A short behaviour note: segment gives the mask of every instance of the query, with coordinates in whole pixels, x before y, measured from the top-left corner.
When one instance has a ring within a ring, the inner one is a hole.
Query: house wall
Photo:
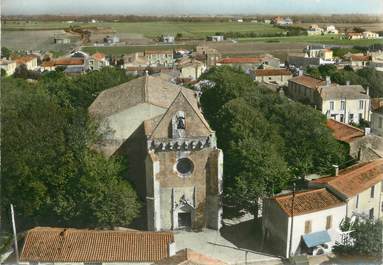
[[[8,76],[12,75],[15,71],[16,67],[16,63],[14,62],[8,62],[10,63],[2,64],[0,65],[0,69],[4,69],[6,72],[7,76]]]
[[[353,118],[352,122],[358,124],[360,121],[360,117],[365,120],[370,121],[370,99],[335,99],[333,100],[324,100],[321,108],[323,114],[327,115],[338,121],[347,123],[351,122],[350,118],[350,114],[352,114]],[[343,101],[345,102],[345,107],[343,111],[341,108],[341,102]],[[335,105],[332,111],[330,107],[332,101]],[[363,101],[363,108],[360,108],[360,101]]]
[[[294,82],[288,82],[287,94],[289,97],[295,100],[303,102],[307,104],[314,105],[319,109],[321,109],[322,105],[320,99],[319,101],[318,96],[314,89]]]
[[[37,58],[35,57],[29,61],[25,64],[28,70],[34,70],[36,69],[38,65],[37,64]]]
[[[374,219],[381,218],[383,213],[381,205],[382,203],[382,181],[374,185],[374,196],[375,197],[371,198],[371,188],[369,188],[360,193],[356,196],[352,197],[347,203],[347,216],[352,218],[353,213],[364,214],[368,217],[370,209],[374,209]],[[356,204],[358,200],[358,205]]]
[[[292,245],[292,253],[295,255],[300,254],[300,246],[303,234],[305,235],[305,221],[311,221],[311,233],[323,231],[326,231],[326,220],[327,216],[332,216],[332,227],[328,230],[327,230],[329,234],[332,241],[328,244],[331,246],[334,245],[336,240],[339,240],[339,234],[338,230],[340,224],[346,215],[346,204],[332,208],[301,215],[296,216],[293,218]],[[292,220],[290,216],[288,219],[287,242],[286,249],[284,254],[285,258],[289,256],[289,246],[291,231],[290,229]]]
[[[255,81],[260,82],[275,82],[279,84],[280,85],[286,85],[288,84],[288,80],[292,78],[292,75],[275,75],[271,76],[255,76]]]
[[[201,75],[206,69],[207,68],[203,65],[199,65],[197,64],[195,65],[184,67],[181,69],[180,78],[190,78],[194,80],[198,79]]]
[[[383,136],[383,114],[376,112],[372,112],[371,117],[371,132],[374,134],[381,136]]]
[[[174,63],[173,54],[164,54],[160,53],[158,54],[149,54],[145,55],[150,65],[162,65],[167,67],[168,66],[172,66]]]

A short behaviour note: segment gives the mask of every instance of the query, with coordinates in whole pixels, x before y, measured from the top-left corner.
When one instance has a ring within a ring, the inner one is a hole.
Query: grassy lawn
[[[22,21],[7,21],[6,23],[2,22],[2,30],[38,30],[59,29],[63,29],[67,28],[71,25],[75,25],[83,27],[100,27],[111,28],[118,33],[129,33],[142,34],[146,37],[156,37],[165,34],[174,34],[181,33],[186,37],[197,37],[202,38],[215,33],[216,32],[251,32],[253,31],[259,33],[276,33],[284,31],[269,24],[254,23],[222,22],[152,22],[113,22],[91,23],[74,23],[70,24],[66,22],[40,22],[34,21],[30,22]]]
[[[240,42],[250,42],[281,43],[319,43],[323,44],[344,45],[355,45],[366,46],[374,44],[383,44],[383,39],[379,39],[371,40],[370,39],[354,40],[341,39],[337,36],[326,35],[322,36],[303,36],[281,37],[270,37],[248,38],[242,38],[237,40]]]
[[[125,54],[127,54],[137,52],[141,52],[147,50],[166,50],[182,48],[187,49],[193,49],[196,47],[193,45],[149,45],[145,46],[132,46],[110,47],[86,47],[82,48],[83,51],[92,54],[96,52],[101,52],[107,55],[118,56]]]

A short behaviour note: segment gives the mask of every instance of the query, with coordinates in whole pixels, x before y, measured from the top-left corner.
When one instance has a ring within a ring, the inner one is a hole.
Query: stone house
[[[173,232],[146,232],[134,230],[121,231],[115,230],[93,230],[65,228],[37,227],[28,231],[25,237],[24,243],[20,257],[20,264],[39,264],[46,265],[55,264],[78,265],[92,264],[103,265],[148,265],[168,257],[175,255],[175,245]]]
[[[173,51],[171,50],[156,50],[150,51],[148,50],[144,52],[144,56],[148,62],[150,67],[151,66],[160,66],[171,67],[174,65],[175,61],[173,55]]]
[[[15,71],[16,67],[16,62],[11,60],[1,59],[0,62],[0,69],[4,69],[4,72],[5,70],[7,76],[8,76],[12,75]]]
[[[292,193],[275,196],[269,199],[264,200],[263,205],[262,221],[264,237],[268,245],[272,246],[273,250],[284,257],[290,257],[290,255],[311,254],[315,252],[327,245],[327,249],[331,248],[339,238],[340,234],[338,231],[338,227],[346,215],[346,204],[341,200],[324,188],[320,189],[297,192],[293,195]],[[313,246],[312,241],[316,242]]]
[[[365,162],[378,159],[383,158],[383,138],[377,135],[369,133],[370,128],[365,128],[365,130],[362,130],[351,125],[337,121],[333,119],[329,118],[327,121],[327,126],[332,132],[334,138],[349,145],[350,151],[350,156],[362,162]]]
[[[146,203],[146,217],[147,229],[156,231],[188,228],[197,229],[208,227],[215,229],[219,229],[221,225],[221,207],[220,198],[222,190],[222,171],[223,157],[222,152],[216,145],[215,135],[204,118],[198,106],[198,98],[194,91],[171,83],[160,77],[155,77],[147,75],[103,91],[89,107],[90,114],[100,120],[101,125],[100,130],[105,132],[105,136],[102,142],[94,148],[107,156],[118,155],[126,155],[128,159],[128,176],[135,184],[137,192]]]
[[[126,69],[130,67],[149,67],[149,60],[145,57],[143,52],[138,52],[129,54],[123,56],[123,68]]]
[[[250,75],[255,80],[253,81],[265,83],[276,84],[279,86],[285,86],[288,84],[288,80],[292,78],[293,76],[291,72],[288,69],[282,68],[278,69],[257,69],[250,71]]]
[[[288,96],[293,99],[311,105],[319,110],[327,116],[341,122],[358,124],[362,119],[370,121],[370,97],[367,89],[367,91],[360,85],[340,85],[331,83],[330,77],[326,77],[326,80],[317,79],[306,75],[300,75],[293,78],[288,81],[288,86],[286,91]]]
[[[195,55],[196,59],[201,61],[205,63],[207,67],[208,68],[216,65],[221,58],[222,57],[221,53],[217,50],[213,48],[206,46],[197,46]]]
[[[183,63],[179,63],[177,67],[180,71],[180,73],[179,78],[183,78],[193,80],[197,80],[206,70],[207,69],[205,64],[204,63],[197,60],[187,60],[189,61]]]

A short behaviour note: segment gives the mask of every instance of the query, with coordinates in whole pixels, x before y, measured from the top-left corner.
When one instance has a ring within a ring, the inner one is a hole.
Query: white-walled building
[[[366,31],[361,34],[363,34],[363,38],[366,39],[377,39],[379,38],[379,34],[374,32]]]
[[[382,219],[383,209],[382,195],[383,167],[383,158],[369,162],[360,163],[340,171],[333,176],[325,177],[314,180],[309,183],[309,187],[325,187],[340,199],[345,202],[347,206],[346,211],[346,216],[351,218],[351,217],[356,216],[375,220]]]
[[[98,52],[97,52],[90,56],[90,57],[87,61],[88,68],[91,70],[99,70],[104,67],[109,66],[109,61],[106,59],[105,54]]]
[[[197,60],[194,60],[190,61],[190,60],[185,63],[182,63],[178,65],[178,68],[180,72],[179,78],[184,78],[192,80],[196,80],[205,72],[207,68],[205,64]]]
[[[0,69],[4,69],[4,72],[5,70],[7,76],[8,76],[12,75],[15,71],[16,67],[16,62],[14,61],[3,59],[1,59],[0,62]]]
[[[26,55],[24,56],[23,56],[15,58],[15,61],[17,66],[22,65],[24,64],[28,70],[32,70],[32,71],[37,69],[38,68],[37,57],[35,56],[30,55]]]
[[[338,34],[339,32],[335,27],[334,25],[328,25],[326,28],[326,33],[329,34]]]
[[[265,83],[276,84],[280,86],[285,86],[288,84],[288,80],[292,78],[292,74],[288,69],[284,68],[275,69],[271,68],[272,69],[259,69],[251,70],[250,72],[250,76],[255,80],[253,81]]]
[[[307,253],[308,254],[314,254],[321,248],[328,251],[340,237],[339,226],[346,215],[346,204],[341,200],[327,190],[323,188],[321,189],[298,192],[294,195],[294,207],[293,204],[293,194],[280,195],[263,201],[263,232],[266,242],[274,247],[274,251],[285,257]]]
[[[287,91],[287,95],[291,98],[313,106],[315,107],[327,116],[341,122],[358,124],[362,119],[370,122],[370,97],[367,89],[367,91],[360,85],[341,85],[332,83],[329,77],[324,80],[318,79],[305,75],[300,75],[289,80]]]

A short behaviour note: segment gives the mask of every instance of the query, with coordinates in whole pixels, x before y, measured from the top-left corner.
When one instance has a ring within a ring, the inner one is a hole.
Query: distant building
[[[352,55],[350,59],[350,63],[352,68],[356,70],[359,69],[363,68],[368,66],[371,60],[371,57],[367,55]]]
[[[321,28],[316,24],[312,24],[314,25],[311,25],[307,31],[307,33],[309,36],[316,35],[320,35],[324,32],[323,28]]]
[[[379,34],[374,32],[364,31],[366,32],[361,33],[363,34],[363,38],[366,39],[377,39],[379,38]]]
[[[96,230],[65,228],[36,227],[30,230],[26,233],[24,244],[19,260],[23,263],[48,265],[49,264],[64,264],[71,265],[94,264],[137,264],[148,265],[168,257],[175,255],[175,245],[173,232],[151,232],[132,230],[125,231],[109,230]]]
[[[222,57],[221,53],[217,50],[213,48],[206,46],[197,46],[195,55],[196,59],[201,61],[205,63],[208,68],[216,65],[221,58]]]
[[[305,49],[304,50],[305,56],[309,58],[320,58],[325,61],[331,61],[333,58],[333,51],[330,49],[325,47],[325,45],[307,45]]]
[[[293,99],[313,106],[319,110],[325,115],[341,122],[358,124],[362,119],[368,121],[370,120],[370,97],[368,91],[366,92],[361,85],[340,85],[331,83],[330,77],[326,77],[326,80],[317,79],[306,75],[300,75],[289,80],[288,82],[287,95]]]
[[[256,69],[251,71],[250,74],[255,81],[260,82],[267,83],[276,84],[279,86],[285,86],[288,84],[288,80],[292,78],[293,77],[291,72],[287,69],[283,68],[279,69]]]
[[[334,25],[328,25],[326,28],[326,33],[329,34],[338,34],[339,32]]]
[[[44,71],[54,71],[57,67],[61,66],[62,67],[80,67],[84,68],[86,60],[83,58],[61,57],[63,58],[60,58],[54,59],[47,61],[43,62],[40,67]]]
[[[120,42],[120,41],[119,37],[115,36],[106,36],[104,39],[104,43],[111,44],[115,44]]]
[[[17,57],[13,60],[15,60],[17,66],[22,65],[26,65],[27,69],[30,70],[36,70],[38,67],[37,61],[37,57],[32,55],[27,55],[23,56]]]
[[[266,24],[271,24],[272,21],[269,19],[265,19],[264,22]]]
[[[256,69],[261,66],[276,68],[280,68],[280,59],[277,58],[270,55],[262,55],[264,56],[250,57],[236,57],[222,58],[222,59],[218,61],[217,65],[223,65],[238,66],[244,71],[248,73],[251,69],[252,70]]]
[[[377,51],[379,52],[372,52],[368,54],[371,56],[370,66],[374,68],[378,71],[383,71],[383,52],[381,51]]]
[[[197,60],[189,60],[186,62],[177,64],[177,68],[181,71],[180,72],[179,78],[183,78],[193,80],[197,80],[206,70],[206,66],[204,63]]]
[[[243,19],[237,19],[237,22],[242,23],[243,21]]]
[[[272,19],[272,23],[277,25],[284,26],[292,25],[293,24],[293,20],[291,18],[287,17],[283,18],[285,17],[278,17],[280,16],[276,17]]]
[[[346,33],[348,34],[346,35],[349,40],[363,39],[364,38],[363,33],[349,32],[350,33]]]
[[[71,39],[65,36],[61,35],[55,35],[54,38],[54,43],[57,44],[67,44],[71,43]]]
[[[97,52],[90,56],[90,57],[87,61],[88,69],[91,70],[99,70],[104,67],[109,66],[109,61],[106,59],[105,54],[98,52]]]
[[[175,37],[171,35],[166,35],[161,37],[161,41],[164,43],[175,43]]]
[[[1,59],[0,62],[0,69],[3,69],[6,73],[7,77],[8,76],[12,75],[15,71],[16,67],[17,66],[15,61],[3,59]]]
[[[214,36],[209,36],[208,39],[210,41],[217,42],[224,41],[224,36],[222,35],[212,35]]]
[[[171,67],[174,65],[175,61],[173,55],[173,51],[171,50],[146,50],[144,53],[144,57],[145,57],[149,64],[149,66],[160,66]]]

